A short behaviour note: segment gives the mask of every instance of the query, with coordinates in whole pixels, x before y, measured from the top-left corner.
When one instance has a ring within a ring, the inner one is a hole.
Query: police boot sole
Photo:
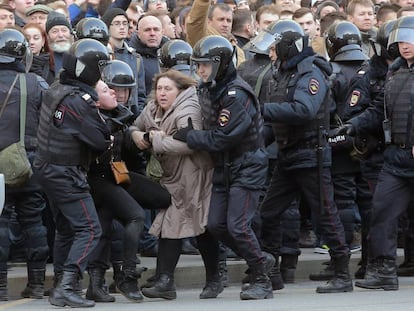
[[[263,295],[252,295],[248,293],[245,293],[241,292],[240,295],[240,299],[243,300],[251,300],[268,299],[272,299],[273,297],[273,292],[264,293]]]
[[[153,292],[148,288],[144,288],[146,289],[142,289],[142,292],[145,297],[150,298],[160,298],[168,300],[173,300],[177,298],[177,296],[176,291],[155,292]]]
[[[395,291],[399,289],[399,288],[398,284],[387,284],[389,285],[383,284],[376,284],[378,285],[372,284],[366,284],[359,282],[355,282],[355,286],[360,288],[369,289],[382,289],[386,291]]]
[[[347,287],[341,288],[319,288],[319,286],[316,290],[316,293],[322,293],[320,294],[329,293],[336,293],[351,292],[353,291],[353,287],[351,286]]]

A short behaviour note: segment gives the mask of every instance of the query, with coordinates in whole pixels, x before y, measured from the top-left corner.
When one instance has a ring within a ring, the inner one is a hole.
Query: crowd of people
[[[413,74],[414,64],[414,4],[409,0],[273,0],[97,0],[53,1],[3,0],[0,4],[0,130],[0,150],[19,140],[21,110],[26,110],[24,144],[34,174],[22,184],[5,184],[5,203],[0,219],[0,301],[8,301],[7,268],[15,250],[10,236],[20,236],[29,279],[21,297],[39,299],[47,295],[52,306],[93,307],[96,302],[115,302],[114,292],[118,292],[134,303],[149,298],[177,299],[174,273],[181,253],[200,254],[205,267],[205,285],[198,298],[216,299],[228,284],[226,258],[231,253],[248,264],[240,294],[240,300],[269,299],[286,284],[294,283],[304,232],[314,231],[315,239],[310,245],[329,253],[331,261],[309,279],[327,283],[316,288],[317,293],[353,292],[353,286],[369,289],[398,290],[398,276],[414,275],[414,217],[412,201],[414,170]],[[156,257],[156,272],[140,286],[138,282],[143,268],[137,255]],[[361,260],[353,283],[349,268],[350,255],[361,249]],[[52,289],[45,289],[46,262],[53,262],[54,278]],[[405,260],[397,267],[396,252],[402,236]],[[114,283],[107,287],[104,275],[112,266]],[[84,272],[90,276],[85,296],[82,286]]]

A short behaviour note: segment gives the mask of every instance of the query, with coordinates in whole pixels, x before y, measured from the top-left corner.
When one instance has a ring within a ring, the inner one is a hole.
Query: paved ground
[[[145,299],[143,303],[137,304],[128,301],[120,295],[116,295],[116,302],[108,304],[101,303],[96,305],[92,310],[108,311],[120,308],[124,311],[156,311],[160,310],[177,311],[269,311],[321,311],[325,310],[346,311],[388,311],[392,310],[405,311],[414,310],[414,278],[400,278],[400,290],[391,292],[356,289],[352,293],[334,294],[315,294],[315,288],[318,282],[303,281],[288,286],[283,290],[274,292],[274,299],[251,301],[239,301],[240,288],[235,286],[228,287],[217,299],[203,300],[198,299],[200,289],[178,289],[178,300],[170,301],[155,299]],[[59,308],[51,306],[46,298],[41,300],[22,299],[0,304],[0,310],[32,311],[36,310],[55,310]]]
[[[302,249],[296,274],[297,284],[287,285],[284,290],[274,292],[274,299],[257,301],[239,301],[240,281],[243,277],[246,266],[243,261],[228,261],[228,267],[231,284],[221,295],[219,299],[207,300],[199,300],[198,296],[204,283],[204,272],[200,256],[181,256],[175,275],[178,292],[178,299],[170,302],[154,299],[145,299],[144,303],[138,305],[130,302],[120,295],[116,295],[117,302],[108,304],[98,304],[93,310],[113,310],[120,307],[125,311],[132,310],[153,310],[184,311],[188,310],[195,311],[211,310],[218,311],[245,311],[310,310],[333,310],[338,311],[347,310],[382,311],[395,310],[410,311],[414,310],[414,278],[400,278],[400,290],[387,292],[381,290],[377,291],[364,290],[356,288],[353,293],[335,294],[315,294],[315,288],[321,283],[308,281],[309,273],[319,271],[323,262],[329,259],[328,255],[314,254],[312,249]],[[0,302],[0,310],[42,310],[57,309],[48,303],[47,298],[40,300],[20,299],[19,293],[25,287],[26,279],[26,266],[21,264],[11,266],[9,273],[9,282],[10,302]],[[144,280],[154,272],[155,264],[155,258],[141,258],[143,266],[149,267],[147,272],[143,276]],[[356,270],[360,254],[352,254],[350,269],[352,273]],[[50,285],[52,280],[52,265],[48,265],[47,276],[47,284]],[[112,274],[109,270],[107,276],[107,283],[111,282]],[[398,250],[399,263],[402,259],[402,250]],[[83,284],[87,286],[87,276]]]

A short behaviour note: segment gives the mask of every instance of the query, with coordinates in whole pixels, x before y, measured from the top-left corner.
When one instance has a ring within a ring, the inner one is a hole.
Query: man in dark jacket
[[[86,268],[89,256],[97,244],[101,235],[101,228],[93,200],[89,192],[89,187],[86,176],[90,162],[111,145],[110,133],[95,104],[98,97],[93,87],[100,78],[99,62],[109,60],[109,55],[106,47],[98,41],[91,39],[83,39],[76,42],[71,48],[69,53],[65,53],[63,57],[63,70],[60,76],[59,82],[54,83],[45,95],[41,110],[38,137],[39,144],[34,165],[40,176],[40,181],[49,200],[56,225],[55,249],[54,256],[55,288],[50,292],[49,300],[51,304],[62,307],[67,305],[73,307],[92,307],[95,302],[83,298],[76,292],[75,285]]]
[[[220,36],[207,36],[199,41],[194,48],[192,60],[196,63],[197,73],[202,81],[200,85],[199,96],[204,122],[203,130],[193,130],[189,119],[189,126],[178,131],[173,137],[179,140],[186,141],[189,147],[196,150],[205,150],[212,154],[215,165],[213,177],[213,184],[208,223],[208,229],[219,240],[247,261],[250,271],[250,284],[242,288],[240,299],[264,299],[273,297],[271,284],[267,274],[275,263],[274,259],[271,255],[262,252],[258,240],[251,227],[251,222],[257,208],[260,194],[266,178],[267,162],[262,135],[263,127],[263,121],[260,114],[260,108],[255,95],[248,84],[238,76],[233,62],[234,48],[228,40]],[[217,290],[222,290],[221,285]]]
[[[160,69],[157,50],[167,41],[162,35],[162,25],[159,19],[150,15],[146,15],[140,19],[138,23],[138,32],[131,37],[130,45],[142,56],[145,74],[145,81],[146,93],[147,95],[152,91],[153,77],[160,72]]]
[[[281,215],[301,193],[312,211],[313,221],[316,227],[327,239],[335,269],[335,277],[324,286],[318,286],[317,293],[349,292],[353,290],[348,268],[349,258],[349,249],[345,242],[344,232],[333,197],[333,189],[330,170],[331,160],[331,150],[326,140],[326,134],[329,124],[329,114],[332,103],[327,78],[332,72],[330,65],[322,58],[316,55],[308,45],[308,39],[300,25],[293,21],[281,20],[274,25],[278,28],[275,35],[268,35],[268,41],[263,40],[264,48],[274,45],[278,59],[275,64],[275,73],[276,85],[273,96],[274,102],[264,104],[263,114],[265,121],[272,122],[274,133],[279,146],[278,163],[274,171],[266,197],[261,207],[262,223],[262,233],[261,240],[264,250],[278,256],[281,240],[280,234],[274,232],[274,224],[278,225]]]

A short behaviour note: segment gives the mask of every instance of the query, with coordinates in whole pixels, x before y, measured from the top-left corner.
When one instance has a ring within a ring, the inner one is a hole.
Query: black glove
[[[184,128],[179,129],[173,136],[173,139],[180,140],[178,141],[186,142],[187,140],[187,136],[190,131],[194,129],[193,126],[191,117],[189,117],[188,120],[188,126]]]
[[[355,136],[356,132],[356,131],[355,127],[351,124],[350,123],[346,123],[337,129],[336,134],[337,135],[344,135]]]

